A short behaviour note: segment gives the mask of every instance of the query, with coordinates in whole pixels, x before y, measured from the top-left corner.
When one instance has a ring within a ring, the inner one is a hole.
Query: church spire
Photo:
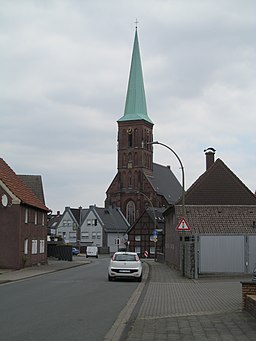
[[[150,123],[153,123],[148,116],[147,112],[146,101],[144,86],[142,69],[140,55],[137,30],[137,26],[136,26],[132,57],[128,87],[125,106],[124,115],[117,121],[120,122],[125,121],[140,120],[144,120]]]

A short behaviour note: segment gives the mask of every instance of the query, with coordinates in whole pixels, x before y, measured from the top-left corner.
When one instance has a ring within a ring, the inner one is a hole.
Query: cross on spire
[[[135,27],[137,30],[138,23],[139,23],[136,17],[135,24],[136,25]]]

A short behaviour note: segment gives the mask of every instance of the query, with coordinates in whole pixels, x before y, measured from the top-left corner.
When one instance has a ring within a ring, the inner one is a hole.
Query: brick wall
[[[242,306],[244,310],[246,308],[246,304],[247,296],[255,296],[256,298],[256,282],[252,281],[243,281],[241,282],[242,286]],[[255,303],[255,310],[256,308],[256,301]]]
[[[255,318],[256,318],[256,295],[247,295],[245,299],[245,310],[249,313]]]

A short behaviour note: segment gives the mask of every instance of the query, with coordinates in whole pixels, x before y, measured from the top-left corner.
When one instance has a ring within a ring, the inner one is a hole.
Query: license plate
[[[119,270],[119,272],[124,273],[130,273],[130,270]]]

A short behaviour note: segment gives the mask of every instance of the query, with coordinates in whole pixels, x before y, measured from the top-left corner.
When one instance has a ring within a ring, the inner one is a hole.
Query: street
[[[24,340],[28,341],[63,340],[95,340],[93,341],[102,340],[128,301],[133,292],[139,284],[132,281],[120,281],[108,282],[107,277],[107,269],[109,261],[109,257],[102,256],[97,259],[92,259],[90,264],[16,282],[0,285],[0,313],[1,317],[0,326],[1,333],[0,340],[11,341]]]

